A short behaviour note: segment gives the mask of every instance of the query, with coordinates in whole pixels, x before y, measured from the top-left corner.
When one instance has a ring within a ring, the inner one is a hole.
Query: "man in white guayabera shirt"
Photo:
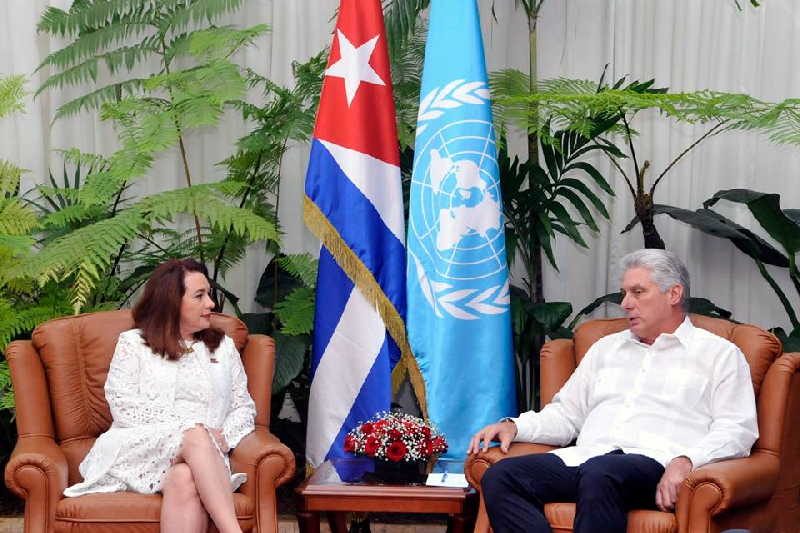
[[[482,488],[493,532],[551,532],[543,513],[544,503],[576,501],[575,533],[626,532],[627,510],[638,508],[674,509],[679,486],[692,470],[721,459],[747,456],[758,435],[754,394],[746,359],[734,344],[692,324],[685,311],[691,288],[686,268],[672,252],[647,249],[634,252],[622,258],[622,305],[629,322],[629,329],[600,339],[587,352],[577,369],[551,402],[538,412],[531,412],[487,426],[473,436],[467,453],[483,453],[494,439],[505,453],[511,441],[534,442],[566,447],[547,453],[508,458],[494,464],[483,477]]]

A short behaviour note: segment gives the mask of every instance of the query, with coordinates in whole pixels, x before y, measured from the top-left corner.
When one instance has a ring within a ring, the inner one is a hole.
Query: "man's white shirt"
[[[604,337],[592,345],[574,373],[549,404],[539,412],[528,411],[513,419],[517,427],[516,441],[565,446],[577,439],[575,445],[552,451],[569,466],[577,466],[590,458],[618,449],[651,457],[664,465],[677,456],[687,456],[695,468],[717,460],[747,456],[758,435],[755,400],[748,365],[742,352],[732,343],[701,328],[695,328],[687,317],[674,333],[660,335],[652,345],[643,344],[628,330]]]

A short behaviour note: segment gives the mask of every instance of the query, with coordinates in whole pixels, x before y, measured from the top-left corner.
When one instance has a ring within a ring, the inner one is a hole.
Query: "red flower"
[[[361,427],[361,431],[366,435],[370,435],[373,431],[373,424],[368,422],[364,423]]]
[[[433,447],[431,441],[426,439],[423,444],[422,452],[425,457],[431,456],[433,453]]]
[[[395,429],[391,429],[388,433],[390,440],[395,441],[399,440],[402,438],[402,434],[399,430]]]
[[[365,453],[370,456],[374,457],[380,445],[380,441],[376,438],[371,436],[367,438],[365,445]]]
[[[387,458],[392,461],[397,462],[404,458],[407,450],[406,445],[399,441],[392,442],[387,451]]]
[[[431,443],[434,451],[438,453],[443,452],[447,450],[447,445],[445,441],[441,436],[433,438]]]
[[[429,427],[422,427],[421,431],[422,431],[423,436],[427,439],[429,439],[431,435],[431,431]]]
[[[354,438],[350,435],[347,435],[344,440],[344,451],[350,453],[354,452],[356,448],[356,442]]]

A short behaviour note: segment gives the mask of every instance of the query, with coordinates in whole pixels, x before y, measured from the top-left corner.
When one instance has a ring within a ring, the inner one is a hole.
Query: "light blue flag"
[[[430,419],[444,432],[450,446],[447,457],[464,457],[470,436],[483,426],[516,413],[509,288],[497,155],[477,3],[473,0],[432,0],[420,103],[410,201],[407,280],[408,292],[407,328],[409,340],[425,382]]]

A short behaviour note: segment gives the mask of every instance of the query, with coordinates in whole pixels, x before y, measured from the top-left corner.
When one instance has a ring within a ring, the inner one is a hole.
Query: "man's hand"
[[[499,441],[502,452],[507,453],[510,444],[517,434],[517,428],[514,422],[506,420],[501,422],[489,425],[477,432],[472,438],[466,454],[478,453],[485,451],[489,448],[489,443],[493,441]]]
[[[690,459],[684,456],[680,456],[673,459],[667,466],[656,489],[656,502],[657,506],[661,511],[670,512],[674,510],[680,486],[692,470],[693,465]]]

